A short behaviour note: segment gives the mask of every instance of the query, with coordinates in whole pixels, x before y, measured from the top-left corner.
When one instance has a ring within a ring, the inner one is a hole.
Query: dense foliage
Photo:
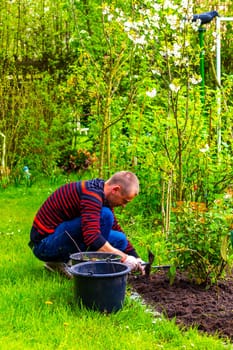
[[[190,279],[199,284],[204,283],[204,284],[215,283],[217,282],[220,276],[222,276],[226,266],[231,263],[231,256],[229,228],[225,217],[221,208],[213,208],[207,212],[200,212],[197,208],[193,209],[191,206],[184,205],[180,211],[176,212],[176,215],[174,219],[175,223],[169,239],[170,252],[169,255],[172,262],[173,260],[173,269],[171,269],[171,277],[175,274],[177,266],[180,269],[188,272]]]

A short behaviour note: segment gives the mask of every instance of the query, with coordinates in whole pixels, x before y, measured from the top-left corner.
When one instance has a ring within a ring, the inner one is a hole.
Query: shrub
[[[88,169],[96,160],[96,157],[88,151],[83,149],[78,149],[80,150],[75,150],[69,151],[64,154],[62,159],[60,160],[59,165],[64,171],[68,173],[75,172],[79,172],[79,171]]]
[[[169,255],[175,267],[171,272],[171,277],[175,276],[177,266],[178,268],[188,272],[189,278],[200,284],[216,283],[223,273],[230,260],[230,251],[231,247],[230,240],[229,227],[226,219],[220,209],[213,208],[205,212],[201,212],[192,208],[189,204],[188,206],[183,206],[181,210],[175,214],[169,239],[170,250]]]

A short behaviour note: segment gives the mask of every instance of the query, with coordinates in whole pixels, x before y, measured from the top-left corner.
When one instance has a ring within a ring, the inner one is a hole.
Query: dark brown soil
[[[164,314],[167,318],[171,319],[175,318],[177,324],[186,327],[196,326],[198,330],[205,332],[211,335],[217,335],[222,338],[226,337],[233,341],[233,275],[223,280],[219,281],[217,285],[213,285],[207,288],[204,286],[192,284],[182,273],[177,272],[174,284],[170,284],[167,271],[158,271],[148,277],[144,276],[137,276],[131,275],[129,278],[129,283],[136,292],[144,299],[146,303],[154,307],[155,310]]]

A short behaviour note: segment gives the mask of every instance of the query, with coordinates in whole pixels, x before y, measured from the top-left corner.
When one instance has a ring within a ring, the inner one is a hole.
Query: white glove
[[[138,266],[138,268],[137,269],[142,273],[140,274],[145,275],[145,268],[146,264],[145,263],[141,258],[137,258]]]
[[[137,258],[138,263],[142,264],[142,265],[146,264],[145,261],[144,262],[141,258]]]
[[[131,271],[133,271],[137,270],[139,264],[138,263],[137,258],[133,257],[135,256],[127,255],[126,259],[124,260],[124,264],[125,264],[129,267]]]

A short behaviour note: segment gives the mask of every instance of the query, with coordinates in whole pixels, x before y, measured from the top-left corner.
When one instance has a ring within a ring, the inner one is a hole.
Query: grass
[[[128,287],[123,309],[119,313],[107,315],[77,307],[74,300],[73,281],[66,280],[55,274],[49,273],[43,269],[43,263],[35,258],[27,245],[29,238],[29,233],[34,214],[40,205],[54,189],[59,184],[51,186],[47,183],[35,184],[30,188],[24,187],[8,187],[4,190],[0,190],[0,244],[1,250],[0,269],[1,273],[0,296],[0,349],[17,350],[37,349],[50,350],[74,350],[78,349],[85,350],[95,349],[106,350],[114,350],[187,349],[217,349],[233,349],[231,344],[218,338],[200,334],[194,329],[185,331],[177,327],[174,321],[169,321],[162,317],[155,317],[150,309],[141,302],[130,297],[130,291]],[[137,227],[138,237],[134,237],[136,244],[140,243],[145,232],[140,232],[140,227]]]

